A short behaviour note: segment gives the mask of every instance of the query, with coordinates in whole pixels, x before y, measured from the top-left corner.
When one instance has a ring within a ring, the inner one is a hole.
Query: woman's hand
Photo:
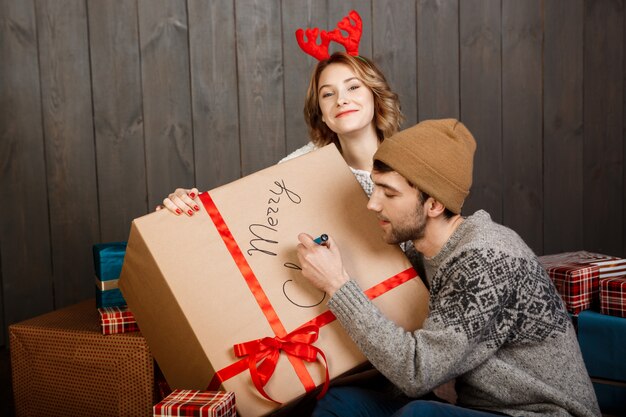
[[[192,216],[196,212],[200,210],[199,206],[195,199],[198,195],[198,191],[197,188],[188,189],[178,188],[163,200],[163,204],[156,207],[156,211],[166,208],[176,215],[186,214],[188,216]]]

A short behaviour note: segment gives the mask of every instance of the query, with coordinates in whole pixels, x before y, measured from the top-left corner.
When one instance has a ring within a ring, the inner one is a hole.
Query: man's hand
[[[297,253],[303,276],[314,286],[322,291],[326,292],[330,297],[344,284],[351,279],[350,278],[344,268],[339,249],[331,236],[329,236],[328,241],[321,245],[315,243],[312,237],[306,233],[302,233],[297,236],[300,242],[297,246]]]

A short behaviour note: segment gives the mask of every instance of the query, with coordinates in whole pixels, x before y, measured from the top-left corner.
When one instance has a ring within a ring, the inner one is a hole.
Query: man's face
[[[406,179],[396,172],[381,173],[373,170],[371,177],[375,185],[374,190],[367,205],[368,209],[376,213],[383,232],[383,238],[387,244],[396,244],[410,240],[417,241],[424,237],[426,222],[426,215],[424,209],[424,202],[420,201],[419,191],[409,184]]]

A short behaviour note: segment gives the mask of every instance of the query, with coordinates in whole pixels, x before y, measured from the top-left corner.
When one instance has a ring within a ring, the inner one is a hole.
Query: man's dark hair
[[[374,160],[373,169],[378,172],[385,173],[395,171],[390,166],[379,160]],[[427,199],[431,197],[430,195],[421,190],[414,184],[410,181],[406,180],[412,187],[418,190],[419,196],[420,204],[423,204]],[[444,209],[443,216],[447,221],[456,215],[447,208]]]

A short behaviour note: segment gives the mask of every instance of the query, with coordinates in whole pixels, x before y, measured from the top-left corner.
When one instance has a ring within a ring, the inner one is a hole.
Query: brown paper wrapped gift
[[[9,326],[11,363],[16,417],[32,416],[63,417],[74,416],[89,417],[124,416],[129,417],[152,416],[152,406],[155,401],[154,376],[154,363],[145,340],[139,332],[104,336],[101,331],[99,318],[94,299],[86,301]]]
[[[253,383],[248,357],[238,358],[234,352],[234,345],[265,338],[283,337],[308,323],[320,324],[319,339],[311,344],[324,353],[331,379],[363,363],[365,359],[326,307],[328,297],[308,284],[298,270],[296,250],[298,232],[306,232],[315,236],[324,233],[332,235],[340,247],[347,271],[365,290],[401,277],[406,281],[392,289],[382,290],[374,301],[387,316],[407,330],[419,328],[427,313],[428,292],[399,247],[385,244],[375,216],[366,209],[367,197],[335,147],[331,145],[311,153],[261,171],[201,195],[202,207],[193,217],[176,216],[166,211],[158,211],[133,221],[119,286],[171,388],[206,390],[217,371],[222,382],[221,389],[236,392],[238,413],[244,417],[263,415],[280,406],[264,397]],[[262,391],[276,401],[287,402],[325,382],[325,363],[320,353],[315,362],[306,362],[282,352],[275,371]]]

